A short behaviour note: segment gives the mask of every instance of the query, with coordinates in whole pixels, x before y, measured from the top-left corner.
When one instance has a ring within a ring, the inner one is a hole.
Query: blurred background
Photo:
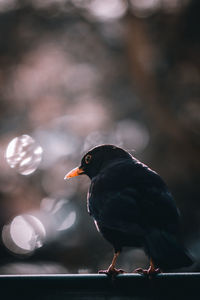
[[[182,228],[185,243],[197,261],[193,270],[200,270],[200,225],[199,176],[200,74],[200,2],[195,0],[12,0],[0,0],[0,160],[1,164],[0,183],[0,274],[49,273],[96,273],[98,269],[107,268],[112,258],[113,251],[111,246],[98,234],[86,207],[86,196],[90,179],[82,176],[66,182],[62,180],[67,172],[78,165],[83,154],[92,147],[104,143],[112,143],[123,147],[159,173],[167,183],[182,213]],[[141,249],[126,249],[118,260],[119,266],[128,271],[148,265],[148,260]]]

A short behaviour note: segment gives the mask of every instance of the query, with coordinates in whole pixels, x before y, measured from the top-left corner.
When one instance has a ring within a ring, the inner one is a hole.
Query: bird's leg
[[[115,267],[117,259],[120,253],[120,251],[119,251],[115,253],[110,266],[109,266],[107,270],[100,270],[99,273],[102,274],[112,275],[113,276],[124,273],[126,271],[124,271],[120,269],[116,269]]]
[[[150,276],[150,277],[157,274],[163,272],[159,269],[161,268],[155,268],[155,266],[152,259],[150,257],[150,265],[148,269],[137,268],[137,269],[133,271],[133,273],[137,273]]]

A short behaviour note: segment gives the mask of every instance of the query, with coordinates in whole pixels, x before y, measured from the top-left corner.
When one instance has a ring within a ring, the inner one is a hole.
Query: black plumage
[[[158,174],[136,159],[126,151],[118,147],[111,145],[104,145],[93,148],[82,159],[80,167],[73,170],[66,175],[67,179],[81,174],[85,174],[89,176],[91,181],[87,199],[88,211],[95,221],[97,228],[106,240],[107,240],[114,246],[115,255],[111,265],[107,271],[109,273],[116,271],[115,266],[116,259],[123,247],[143,247],[150,260],[150,268],[147,272],[155,272],[157,267],[166,270],[174,269],[190,265],[192,261],[186,250],[176,238],[179,225],[179,212],[172,196],[163,180]]]

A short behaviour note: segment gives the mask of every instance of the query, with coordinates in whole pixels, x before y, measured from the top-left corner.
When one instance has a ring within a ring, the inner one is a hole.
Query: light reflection
[[[22,175],[28,175],[34,172],[38,167],[42,159],[42,155],[43,151],[42,147],[31,137],[28,135],[23,135],[13,139],[9,144],[7,148],[5,156],[8,163],[10,167],[16,170],[16,171]]]
[[[69,202],[67,199],[61,199],[57,201],[56,199],[52,198],[43,198],[41,202],[41,203],[40,207],[45,211],[50,213],[53,214],[57,213],[63,206]]]
[[[94,131],[87,135],[84,142],[83,148],[83,152],[85,152],[96,146],[104,144],[113,144],[119,146],[123,146],[122,137],[117,135],[115,130],[109,129],[105,132],[106,131]]]
[[[97,20],[104,21],[108,21],[118,19],[124,16],[127,10],[127,2],[124,0],[111,0],[107,1],[97,0],[92,0],[88,6],[89,13],[90,12]]]
[[[34,214],[25,214],[16,216],[9,224],[4,226],[2,232],[2,240],[6,248],[10,250],[13,253],[19,255],[32,255],[35,250],[43,246],[44,244],[49,242],[58,238],[61,232],[69,229],[76,223],[77,215],[76,211],[72,206],[68,199],[63,198],[58,200],[54,198],[44,198],[41,202],[40,210],[34,212]]]
[[[52,211],[54,206],[56,202],[56,199],[45,197],[47,198],[43,198],[40,205],[41,209],[46,212],[50,212]]]
[[[65,130],[65,133],[63,130],[59,130],[54,128],[48,128],[50,129],[39,130],[35,131],[34,135],[40,143],[45,151],[45,155],[42,162],[40,166],[40,168],[45,169],[51,166],[52,165],[54,165],[57,160],[62,157],[65,157],[75,152],[76,147],[79,147],[79,143],[77,137],[69,133]]]
[[[40,220],[34,216],[29,214],[20,215],[15,217],[10,224],[3,227],[2,235],[2,239],[5,246],[12,252],[16,254],[22,254],[20,255],[30,254],[38,248],[42,246],[46,237],[46,231],[44,226]]]
[[[106,108],[102,103],[103,99],[100,98],[95,95],[91,95],[87,95],[81,96],[73,106],[71,110],[71,114],[75,116],[76,118],[75,122],[71,122],[70,127],[79,137],[84,137],[91,132],[91,128],[95,131],[105,127],[105,126],[109,124],[110,120],[110,117]]]
[[[128,150],[143,151],[148,144],[149,140],[149,133],[147,129],[144,125],[137,121],[128,119],[123,120],[119,121],[116,125],[115,129],[111,129],[106,132],[98,131],[94,131],[87,135],[84,142],[83,149],[84,153],[94,147],[98,145],[105,144],[112,144],[116,145],[120,147],[124,147]]]
[[[75,211],[71,211],[69,214],[62,222],[58,227],[57,230],[59,231],[66,230],[73,226],[75,222],[76,218],[76,213]]]
[[[83,147],[83,152],[86,152],[92,148],[98,145],[105,144],[107,142],[106,135],[99,131],[93,131],[95,132],[91,132],[88,136],[86,136]]]
[[[136,121],[130,120],[131,119],[126,119],[119,122],[118,122],[115,133],[116,137],[116,140],[123,145],[126,149],[131,150],[141,151],[145,149],[145,148],[148,144],[149,140],[149,134],[147,128],[142,124]]]
[[[44,211],[48,212],[48,214],[49,218],[54,225],[55,226],[55,230],[60,231],[66,230],[73,226],[76,220],[77,216],[76,212],[75,211],[72,207],[69,200],[67,199],[61,199],[57,200],[53,198],[43,198],[41,202],[41,209]]]
[[[139,17],[147,17],[151,15],[156,10],[160,7],[161,1],[159,0],[130,0],[130,5],[131,3],[132,10],[135,15]]]
[[[67,199],[61,199],[58,201],[57,202],[53,208],[52,207],[51,213],[54,214],[61,210],[63,206],[69,202]]]

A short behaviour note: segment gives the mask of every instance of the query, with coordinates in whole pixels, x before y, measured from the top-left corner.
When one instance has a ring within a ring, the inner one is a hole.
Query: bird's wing
[[[137,165],[128,163],[122,163],[112,167],[101,174],[93,180],[88,196],[88,207],[90,212],[94,218],[105,226],[109,228],[124,231],[136,229],[139,230],[146,230],[146,228],[156,227],[172,231],[176,228],[179,215],[173,199],[166,186],[158,174],[157,174],[142,164]]]
[[[98,194],[99,195],[94,195],[93,193],[89,194],[88,209],[90,213],[98,223],[98,224],[107,228],[124,232],[128,233],[129,232],[134,232],[139,234],[143,233],[143,231],[139,224],[139,220],[141,216],[140,208],[137,204],[136,198],[133,194],[135,190],[129,190],[128,188],[117,192],[113,191],[107,192],[102,195]]]

